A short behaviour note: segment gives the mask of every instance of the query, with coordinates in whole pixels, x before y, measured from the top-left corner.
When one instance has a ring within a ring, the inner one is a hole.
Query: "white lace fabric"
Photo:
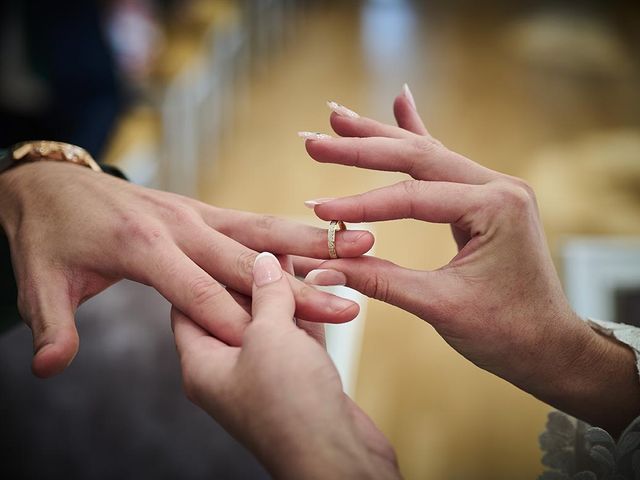
[[[640,328],[626,324],[587,318],[585,320],[588,325],[595,330],[603,334],[613,338],[626,345],[634,351],[636,358],[636,366],[640,377]]]
[[[548,469],[537,478],[539,480],[640,480],[640,417],[636,418],[624,431],[617,442],[603,429],[590,426],[563,413],[553,410],[549,415],[545,431],[539,436],[540,446],[543,453],[542,462]]]
[[[539,436],[540,446],[543,453],[542,464],[548,468],[537,480],[640,480],[640,417],[636,418],[624,431],[617,442],[604,429],[592,427],[561,412],[553,411],[549,415],[545,431]],[[636,365],[640,379],[640,328],[625,324],[586,318],[586,323],[595,330],[617,340],[632,349],[636,357]]]

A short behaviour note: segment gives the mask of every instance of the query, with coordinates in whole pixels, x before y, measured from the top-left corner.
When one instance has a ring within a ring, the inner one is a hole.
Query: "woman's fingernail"
[[[336,198],[327,197],[325,198],[321,198],[304,201],[304,204],[307,208],[314,209],[315,206],[320,205],[324,203],[326,203],[335,199]]]
[[[333,101],[328,101],[327,106],[334,112],[339,115],[348,117],[356,119],[361,117],[360,115],[344,106]]]
[[[301,131],[300,131],[296,133],[298,136],[307,140],[321,140],[330,139],[333,138],[329,135],[317,132]]]
[[[282,269],[280,264],[274,255],[268,252],[263,252],[256,256],[253,269],[253,278],[256,285],[260,287],[276,281],[282,278]]]
[[[317,269],[309,272],[305,278],[305,283],[318,286],[339,286],[346,285],[346,276],[341,272],[329,269]]]
[[[409,102],[413,108],[413,109],[417,111],[417,109],[415,101],[411,91],[407,83],[404,83],[403,88],[403,94],[405,97]]]

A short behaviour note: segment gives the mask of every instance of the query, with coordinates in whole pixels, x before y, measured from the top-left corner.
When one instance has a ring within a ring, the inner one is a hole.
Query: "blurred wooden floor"
[[[416,10],[407,2],[369,2],[360,8],[337,5],[311,11],[298,27],[294,40],[266,71],[258,72],[242,94],[241,106],[220,157],[202,180],[202,199],[213,204],[238,209],[312,218],[301,202],[307,199],[356,193],[397,181],[402,175],[316,164],[307,157],[297,130],[328,131],[326,100],[335,100],[366,116],[392,122],[391,103],[404,82],[408,82],[430,131],[450,147],[491,168],[530,179],[538,189],[552,246],[562,234],[586,232],[611,233],[638,233],[638,198],[615,196],[609,216],[619,215],[620,221],[602,221],[592,215],[608,192],[620,192],[613,180],[596,199],[587,186],[581,188],[582,143],[593,140],[615,168],[626,168],[639,179],[640,149],[633,152],[640,130],[640,78],[637,48],[633,51],[633,9],[610,16],[590,7],[507,8],[449,7],[443,2]],[[453,351],[424,322],[393,307],[372,300],[369,309],[356,399],[396,445],[402,470],[407,479],[533,479],[541,470],[536,436],[542,431],[548,407],[470,364]],[[376,254],[411,268],[434,269],[447,262],[455,252],[447,227],[408,221],[377,224]],[[625,153],[611,152],[609,141],[622,135]],[[557,190],[572,192],[556,212]],[[585,173],[608,171],[596,162]],[[616,162],[621,155],[633,160]]]

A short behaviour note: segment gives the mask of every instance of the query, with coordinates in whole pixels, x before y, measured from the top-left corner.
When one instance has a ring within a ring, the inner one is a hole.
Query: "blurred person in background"
[[[583,426],[572,431],[568,420],[552,422],[547,437],[553,454],[565,455],[567,476],[549,473],[547,478],[567,478],[582,471],[583,478],[597,478],[602,471],[623,479],[637,478],[640,467],[636,460],[640,445],[640,392],[639,371],[640,329],[625,325],[581,319],[572,310],[562,290],[545,241],[533,191],[524,181],[487,169],[450,150],[428,134],[417,112],[410,92],[407,87],[394,103],[398,127],[382,124],[333,103],[332,125],[339,138],[318,134],[306,141],[306,149],[316,161],[410,174],[413,179],[351,197],[308,201],[322,220],[339,218],[351,222],[372,222],[407,218],[450,224],[459,252],[446,266],[434,271],[408,270],[376,257],[322,261],[294,258],[297,273],[307,273],[307,281],[317,285],[347,285],[377,299],[399,306],[428,322],[456,350],[473,363],[569,414],[602,429]],[[189,397],[249,448],[275,478],[400,478],[393,448],[369,417],[343,392],[338,373],[323,348],[323,339],[314,325],[293,322],[295,303],[279,261],[267,252],[257,257],[253,271],[253,298],[242,302],[253,315],[240,347],[233,347],[198,326],[176,308],[172,312],[173,328],[183,371],[185,389]],[[621,437],[618,450],[613,439]]]

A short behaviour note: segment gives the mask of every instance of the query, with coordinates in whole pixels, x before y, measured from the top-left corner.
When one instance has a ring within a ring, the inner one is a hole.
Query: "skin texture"
[[[276,479],[314,479],[337,478],[362,479],[394,479],[400,477],[393,449],[382,434],[356,404],[343,392],[338,373],[322,344],[322,325],[292,320],[295,307],[293,292],[278,261],[270,253],[258,256],[253,272],[254,279],[251,305],[252,321],[246,329],[241,347],[230,346],[212,336],[176,309],[172,309],[172,324],[183,373],[184,386],[188,397],[207,412],[250,449]]]
[[[47,377],[62,371],[74,358],[80,343],[73,317],[79,304],[120,280],[126,278],[152,286],[174,305],[208,331],[230,345],[239,345],[250,316],[233,299],[232,290],[246,295],[251,293],[251,270],[257,250],[296,254],[314,258],[327,258],[326,231],[268,216],[217,208],[177,195],[145,188],[71,164],[45,161],[19,166],[0,174],[0,224],[8,237],[18,288],[18,306],[22,317],[33,331],[35,353],[32,368],[36,376]],[[296,302],[296,315],[306,320],[338,323],[352,320],[359,313],[357,304],[317,291],[288,275]],[[366,231],[347,235],[342,231],[337,237],[337,248],[345,257],[361,255],[373,245],[373,236]]]
[[[415,109],[405,95],[395,99],[394,111],[399,127],[386,125],[365,117],[355,118],[331,114],[331,126],[340,137],[306,141],[306,150],[316,161],[379,170],[404,172],[412,178],[400,183],[349,197],[321,201],[313,210],[324,220],[337,219],[354,223],[410,218],[422,221],[450,224],[459,252],[449,263],[434,271],[411,270],[374,257],[321,261],[295,259],[296,272],[304,274],[313,268],[334,271],[310,274],[316,284],[343,283],[371,297],[399,306],[430,323],[453,348],[478,366],[495,374],[556,407],[616,434],[640,413],[640,389],[632,350],[591,330],[570,308],[551,260],[543,231],[533,190],[522,180],[490,170],[448,149],[428,133]]]

